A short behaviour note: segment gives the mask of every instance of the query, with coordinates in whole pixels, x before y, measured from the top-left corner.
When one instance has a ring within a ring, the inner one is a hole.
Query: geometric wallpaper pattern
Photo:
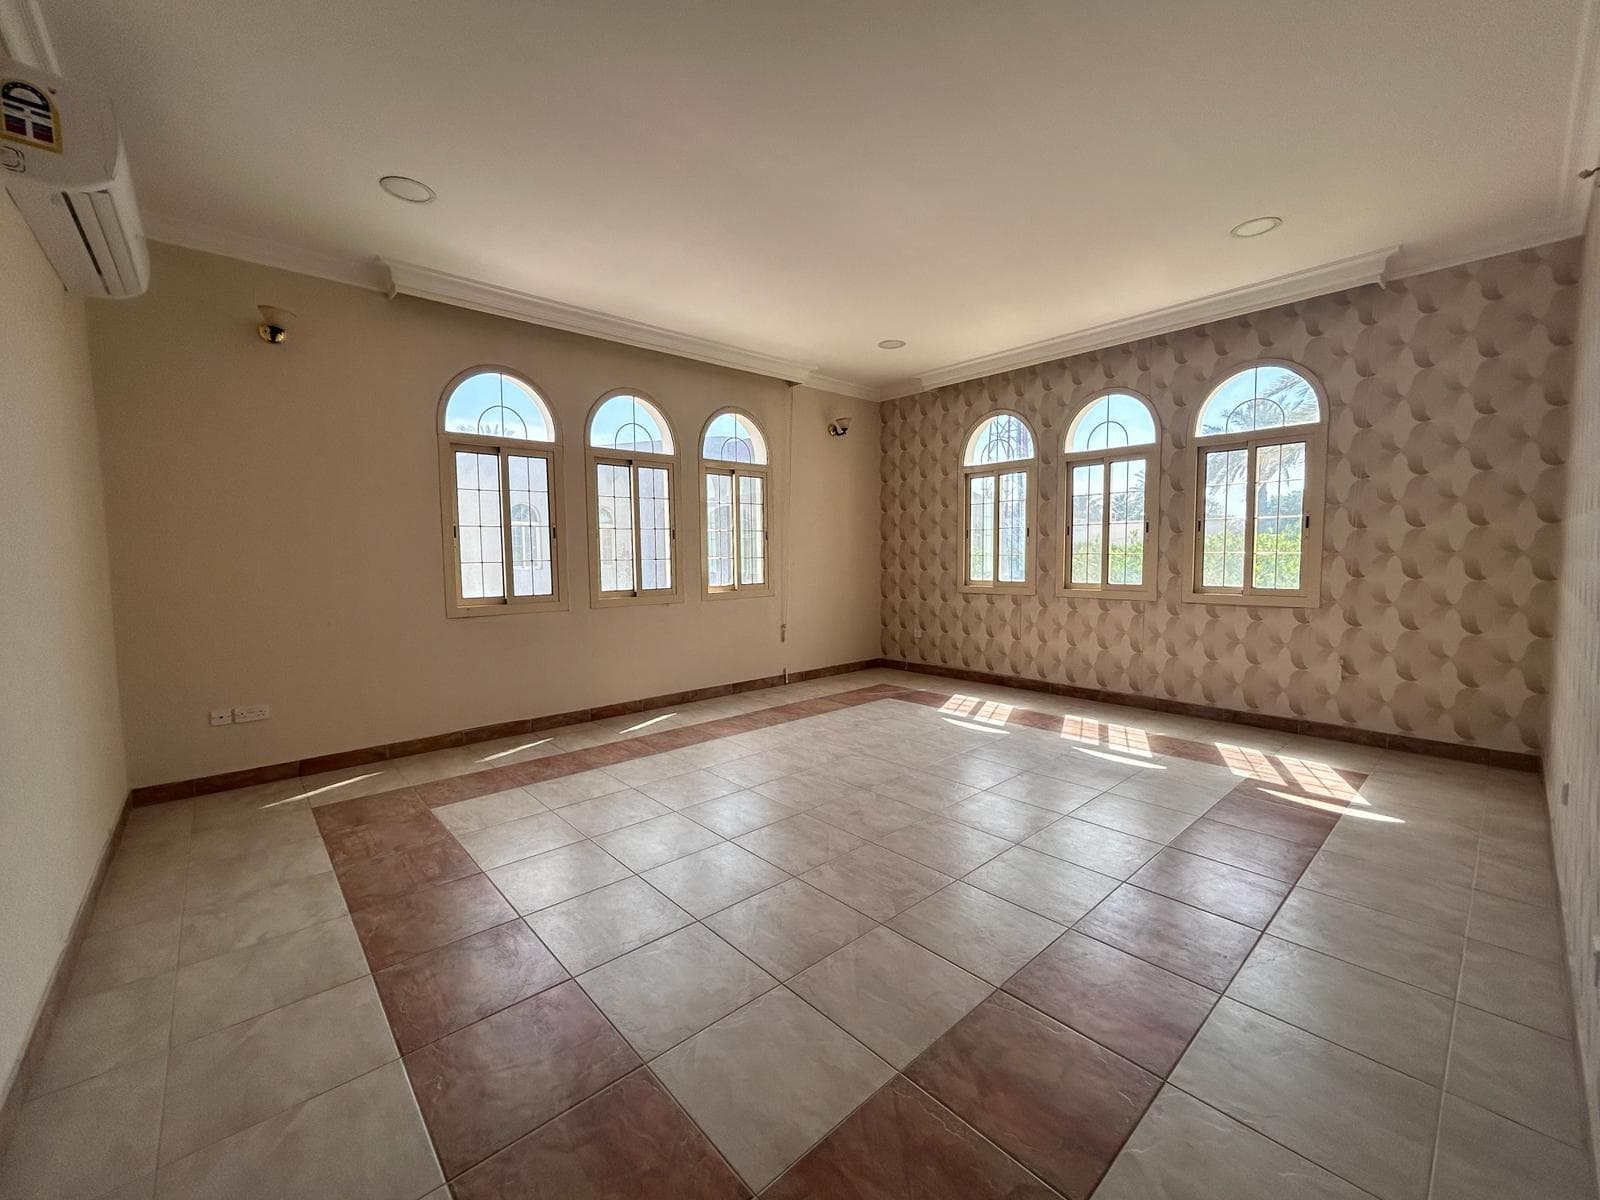
[[[883,653],[891,658],[1521,752],[1542,748],[1548,717],[1580,242],[1572,240],[1400,280],[1366,286],[887,402],[882,407]],[[1182,598],[1194,420],[1212,385],[1261,357],[1297,363],[1321,383],[1329,408],[1320,606],[1306,609],[1189,603]],[[1131,389],[1150,399],[1162,425],[1154,601],[1061,596],[1063,521],[1061,450],[1068,422],[1083,400],[1111,386]],[[1025,415],[1039,440],[1036,595],[960,593],[961,446],[975,420],[999,407]]]

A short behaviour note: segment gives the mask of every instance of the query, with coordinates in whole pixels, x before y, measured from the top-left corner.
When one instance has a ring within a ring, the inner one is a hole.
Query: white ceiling
[[[320,0],[41,0],[65,73],[101,75],[116,101],[146,218],[155,236],[338,275],[363,275],[379,255],[810,366],[829,377],[892,393],[942,369],[1398,244],[1400,267],[1444,263],[1571,233],[1582,216],[1570,175],[1591,162],[1587,0],[1345,0],[1339,4],[1262,0],[971,3],[967,0],[615,0],[332,3]],[[438,189],[436,204],[408,207],[378,190],[383,173],[413,174]],[[1227,237],[1229,226],[1262,213],[1284,217],[1282,230],[1251,242]],[[874,347],[891,336],[909,343],[896,353]]]

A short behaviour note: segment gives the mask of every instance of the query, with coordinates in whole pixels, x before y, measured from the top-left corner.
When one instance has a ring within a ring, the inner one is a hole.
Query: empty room
[[[1600,1200],[1600,101],[1600,0],[1352,0],[1348,4],[964,2],[0,0],[0,1200]]]

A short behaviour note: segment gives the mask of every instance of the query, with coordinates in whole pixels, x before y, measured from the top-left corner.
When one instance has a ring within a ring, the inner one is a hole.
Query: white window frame
[[[1320,379],[1299,363],[1278,359],[1260,359],[1238,364],[1216,376],[1205,391],[1205,400],[1234,376],[1256,367],[1278,366],[1296,373],[1310,385],[1317,398],[1319,417],[1316,423],[1282,426],[1245,433],[1201,436],[1196,432],[1205,401],[1198,407],[1191,430],[1192,451],[1187,468],[1191,490],[1186,535],[1183,600],[1190,603],[1319,609],[1322,605],[1320,582],[1325,541],[1323,527],[1329,405]],[[1256,588],[1253,584],[1257,454],[1261,448],[1295,443],[1306,444],[1306,478],[1301,561],[1301,586],[1296,590]],[[1230,589],[1202,586],[1205,459],[1210,452],[1247,450],[1245,533],[1245,553],[1242,588]]]
[[[755,598],[774,596],[774,573],[770,462],[772,455],[765,430],[751,414],[739,408],[724,407],[713,413],[702,428],[699,438],[701,473],[698,501],[701,535],[701,566],[704,597],[710,599]],[[714,586],[710,583],[710,533],[707,499],[709,480],[713,475],[729,477],[733,513],[732,544],[733,584]],[[741,540],[739,536],[739,492],[741,480],[753,477],[761,480],[764,551],[764,581],[759,584],[740,584]],[[728,414],[734,415],[751,427],[761,439],[768,463],[746,463],[706,457],[704,449],[707,433],[715,419]]]
[[[512,613],[562,611],[567,609],[560,533],[561,449],[559,426],[545,392],[519,371],[502,365],[482,364],[463,370],[449,381],[438,402],[435,425],[438,441],[441,528],[447,617],[456,618],[491,616]],[[457,450],[497,456],[500,483],[503,587],[502,598],[467,598],[462,595],[455,457]],[[538,396],[551,426],[552,442],[526,441],[446,431],[445,415],[450,397],[461,383],[478,374],[500,374],[514,379]],[[545,461],[548,495],[551,548],[552,592],[551,596],[512,598],[509,457],[541,458]]]
[[[1063,438],[1062,513],[1063,517],[1061,595],[1077,598],[1152,600],[1157,596],[1156,576],[1159,523],[1158,504],[1162,424],[1150,399],[1133,389],[1119,387],[1099,390],[1076,406]],[[1137,585],[1118,585],[1109,583],[1110,464],[1141,459],[1145,464],[1145,531],[1142,582]],[[1072,452],[1069,444],[1078,420],[1099,400],[1110,395],[1128,395],[1143,404],[1155,429],[1155,441],[1149,444]],[[1075,584],[1072,580],[1073,526],[1072,517],[1072,486],[1073,468],[1088,465],[1103,466],[1100,584]]]
[[[592,609],[680,602],[683,597],[682,570],[678,546],[681,497],[678,486],[677,465],[680,442],[661,404],[647,392],[632,388],[618,388],[603,393],[590,408],[583,426],[589,506],[590,601]],[[644,468],[663,468],[668,478],[669,559],[672,586],[668,589],[605,591],[601,587],[600,504],[598,492],[598,469],[601,465],[624,466],[630,470],[635,585],[642,577],[639,508],[639,469]],[[675,449],[671,454],[609,450],[592,445],[592,425],[597,412],[607,401],[618,396],[637,397],[651,406]]]
[[[959,592],[973,594],[1034,594],[1036,589],[1037,557],[1034,533],[1037,526],[1039,441],[1031,424],[1019,412],[1009,409],[996,409],[985,412],[969,426],[960,444],[961,465],[959,509],[962,533]],[[1019,472],[1025,475],[1026,498],[1024,550],[1025,562],[1023,581],[999,581],[999,476]],[[975,582],[970,576],[972,539],[970,494],[972,479],[993,477],[996,497],[993,552],[996,580]],[[967,452],[974,436],[985,423],[998,416],[1010,416],[1018,420],[1027,431],[1033,446],[1033,457],[998,463],[966,464]]]

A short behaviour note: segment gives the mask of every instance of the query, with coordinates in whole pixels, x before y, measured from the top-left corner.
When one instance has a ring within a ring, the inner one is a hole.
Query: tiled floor
[[[128,821],[0,1178],[0,1197],[377,1200],[804,1197],[1173,1200],[1574,1200],[1591,1197],[1543,804],[1533,776],[885,671],[863,673],[134,811]]]

